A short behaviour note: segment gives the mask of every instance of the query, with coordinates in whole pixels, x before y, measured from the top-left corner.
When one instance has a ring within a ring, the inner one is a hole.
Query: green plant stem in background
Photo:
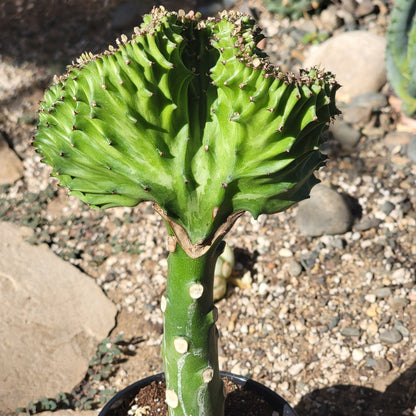
[[[393,88],[398,96],[402,101],[402,109],[407,115],[412,116],[416,114],[416,0],[397,0],[392,10],[386,38],[386,65],[387,77]]]
[[[330,0],[265,0],[265,5],[268,10],[272,12],[277,14],[282,17],[288,17],[294,20],[302,17],[308,13],[319,10],[330,3]]]
[[[213,301],[213,279],[216,261],[224,246],[218,240],[205,254],[197,258],[190,258],[178,244],[168,258],[168,272],[167,289],[161,303],[164,314],[164,334],[162,350],[167,388],[166,399],[172,416],[199,415],[223,415],[224,399],[223,384],[219,374],[217,343],[218,343],[218,333],[215,323],[217,319],[217,311]]]

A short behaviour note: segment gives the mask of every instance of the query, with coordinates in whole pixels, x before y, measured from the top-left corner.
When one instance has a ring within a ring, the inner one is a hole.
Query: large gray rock
[[[360,30],[345,32],[335,36],[317,46],[311,48],[303,66],[305,67],[318,66],[335,73],[337,81],[343,86],[337,92],[337,99],[348,103],[354,97],[369,92],[377,92],[386,83],[386,78],[384,58],[385,44],[384,38],[367,31]]]
[[[17,155],[11,150],[6,141],[0,132],[0,185],[8,184],[10,185],[12,184],[23,175],[23,165],[21,161]]]
[[[308,236],[314,236],[342,234],[349,230],[353,222],[353,216],[349,205],[341,194],[334,190],[322,184],[318,184],[311,190],[310,198],[300,202],[296,216],[296,223],[301,233]]]
[[[60,392],[70,392],[74,386],[82,380],[88,368],[88,362],[94,355],[97,345],[104,339],[115,324],[116,307],[104,294],[92,279],[51,252],[46,245],[34,246],[24,241],[24,230],[10,223],[0,222],[0,386],[0,414],[26,405],[31,400],[36,400],[42,397],[53,397]]]

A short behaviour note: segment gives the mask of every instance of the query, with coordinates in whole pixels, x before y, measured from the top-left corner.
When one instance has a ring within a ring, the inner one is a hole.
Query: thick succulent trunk
[[[217,319],[217,311],[213,301],[213,280],[216,261],[223,248],[223,244],[216,241],[205,254],[197,258],[190,258],[177,243],[173,252],[169,253],[168,264],[167,292],[162,297],[161,305],[164,316],[164,336],[162,350],[166,380],[166,401],[169,406],[169,416],[221,416],[224,412],[224,399],[223,384],[219,374],[217,342],[218,342],[218,333],[215,323]]]

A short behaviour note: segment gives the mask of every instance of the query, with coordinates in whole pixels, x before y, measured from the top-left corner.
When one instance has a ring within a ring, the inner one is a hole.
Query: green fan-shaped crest
[[[299,77],[283,74],[273,69],[256,46],[262,35],[251,19],[236,13],[222,13],[216,19],[201,20],[192,14],[171,13],[161,8],[153,10],[129,41],[125,36],[101,55],[83,54],[48,91],[41,105],[39,127],[33,144],[52,167],[62,186],[68,187],[71,194],[94,207],[134,206],[143,201],[155,201],[168,217],[186,230],[192,243],[200,242],[214,232],[232,214],[240,210],[250,211],[255,218],[262,213],[275,213],[308,196],[311,186],[317,182],[312,172],[321,165],[323,158],[318,149],[322,129],[337,112],[334,101],[335,92],[338,87],[332,75],[315,69],[302,72]]]

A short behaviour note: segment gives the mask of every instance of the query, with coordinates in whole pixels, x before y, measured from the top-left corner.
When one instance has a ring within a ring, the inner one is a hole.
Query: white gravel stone
[[[358,362],[362,361],[365,356],[365,352],[363,350],[359,349],[353,349],[352,354],[352,359],[357,362]]]
[[[305,364],[303,363],[298,363],[296,364],[295,364],[290,367],[289,367],[288,371],[291,376],[295,376],[297,375],[305,368]]]

